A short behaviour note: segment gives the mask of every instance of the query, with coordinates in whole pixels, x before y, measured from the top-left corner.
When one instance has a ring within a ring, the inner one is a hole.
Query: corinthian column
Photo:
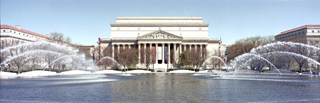
[[[173,62],[176,62],[176,45],[178,44],[172,44],[174,45],[173,52],[174,50],[173,55],[174,55]]]
[[[144,64],[146,64],[146,53],[147,55],[146,50],[146,46],[147,44],[145,42],[144,47]]]
[[[138,64],[140,64],[140,57],[141,59],[140,54],[141,56],[140,51],[140,44],[138,44]]]
[[[165,53],[164,52],[164,43],[162,43],[162,55],[163,53],[162,58],[162,64],[164,64],[164,59],[165,61],[164,57]]]
[[[156,45],[155,54],[155,63],[158,64],[158,53],[157,55],[158,48],[158,44],[156,42],[155,47]]]
[[[171,55],[170,50],[170,42],[168,45],[168,49],[167,53],[168,55],[167,60],[168,58],[168,64],[170,64],[170,53]]]

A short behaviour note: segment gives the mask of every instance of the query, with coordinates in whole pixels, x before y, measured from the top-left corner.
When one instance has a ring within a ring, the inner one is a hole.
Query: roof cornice
[[[148,23],[144,22],[138,23],[140,22],[131,23],[127,22],[125,23],[110,23],[110,26],[113,27],[208,27],[209,25],[209,23],[194,23],[190,22],[180,23],[181,22],[173,23]]]

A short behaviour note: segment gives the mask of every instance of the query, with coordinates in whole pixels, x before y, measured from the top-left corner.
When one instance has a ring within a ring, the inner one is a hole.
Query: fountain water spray
[[[0,64],[1,65],[16,58],[27,55],[38,53],[42,53],[53,54],[60,55],[61,53],[51,51],[45,50],[34,50],[30,51],[27,51],[22,53],[18,55],[16,55],[8,59],[1,63]]]
[[[111,57],[107,56],[106,56],[102,58],[94,65],[97,65],[100,61],[105,59],[109,59],[116,63],[118,67],[119,66],[120,68],[120,64],[115,60]]]
[[[283,46],[287,45],[292,46],[301,46],[314,49],[316,50],[320,50],[320,48],[315,46],[305,44],[301,43],[289,42],[275,42],[277,43],[272,43],[261,46],[259,46],[255,48],[254,48],[249,52],[254,53],[255,53],[257,49],[263,50],[265,48],[269,48],[277,46]]]
[[[73,54],[78,52],[78,49],[74,49],[73,47],[69,47],[67,46],[54,43],[48,42],[28,42],[30,43],[25,43],[12,46],[7,47],[0,50],[0,53],[7,51],[11,49],[13,49],[26,46],[39,46],[43,45],[47,46],[54,47],[57,49],[62,49],[60,50],[71,52],[69,53]]]
[[[320,65],[320,63],[313,59],[306,56],[291,52],[276,51],[274,52],[265,53],[262,55],[268,55],[279,54],[283,54],[295,56],[308,60],[317,64],[318,65]],[[244,64],[246,65],[246,64],[251,62],[253,60],[251,59],[247,60]],[[240,66],[242,66],[241,64]]]
[[[210,57],[204,61],[200,68],[199,67],[200,70],[204,68],[203,67],[207,64],[205,63],[209,61],[213,58],[216,58],[223,62],[225,66],[227,66],[225,62],[223,61],[224,60],[217,56],[212,56]],[[227,69],[228,69],[228,68],[227,67]]]
[[[247,53],[243,54],[239,56],[236,57],[234,61],[233,60],[231,64],[233,64],[233,68],[237,68],[234,66],[238,66],[236,62],[240,61],[242,59],[240,58],[251,56],[259,57],[258,55],[250,53]],[[275,67],[271,62],[266,59],[262,57],[260,57],[261,59],[265,61],[275,68],[280,74],[281,75],[283,74],[278,70],[279,69]]]
[[[304,59],[308,60],[317,64],[318,65],[320,65],[320,63],[313,59],[303,55],[291,52],[290,52],[276,51],[275,52],[271,52],[267,54],[275,54],[273,53],[282,54],[286,54],[295,56],[300,57]]]

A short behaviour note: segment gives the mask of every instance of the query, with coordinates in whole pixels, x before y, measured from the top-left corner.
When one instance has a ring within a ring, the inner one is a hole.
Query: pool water
[[[181,102],[229,102],[233,103],[246,102],[295,102],[299,103],[304,102],[320,102],[320,77],[300,76],[261,75],[222,75],[200,74],[186,74],[153,73],[149,74],[118,74],[96,75],[89,74],[87,75],[60,76],[55,76],[40,78],[33,78],[25,79],[21,78],[0,80],[0,103],[13,102],[30,102],[34,103],[41,102],[114,102]]]

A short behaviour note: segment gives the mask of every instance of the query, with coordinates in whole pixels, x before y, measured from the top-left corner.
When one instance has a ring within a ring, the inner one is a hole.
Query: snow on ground
[[[18,77],[16,73],[6,72],[2,72],[4,71],[0,72],[0,79],[6,79],[17,78]]]
[[[133,70],[129,71],[126,71],[126,73],[151,73],[151,71],[141,70]]]
[[[64,75],[72,75],[85,74],[90,74],[91,72],[90,71],[76,70],[72,70],[68,71],[62,72],[59,74]]]
[[[30,78],[42,76],[51,76],[58,75],[56,72],[48,71],[36,70],[38,71],[34,71],[24,72],[20,74],[18,74],[18,77],[25,78]]]
[[[95,71],[95,73],[100,74],[111,74],[120,73],[124,73],[122,71],[110,70],[103,70],[101,71]]]
[[[177,70],[173,71],[170,71],[170,73],[195,73],[195,71],[187,70]]]

